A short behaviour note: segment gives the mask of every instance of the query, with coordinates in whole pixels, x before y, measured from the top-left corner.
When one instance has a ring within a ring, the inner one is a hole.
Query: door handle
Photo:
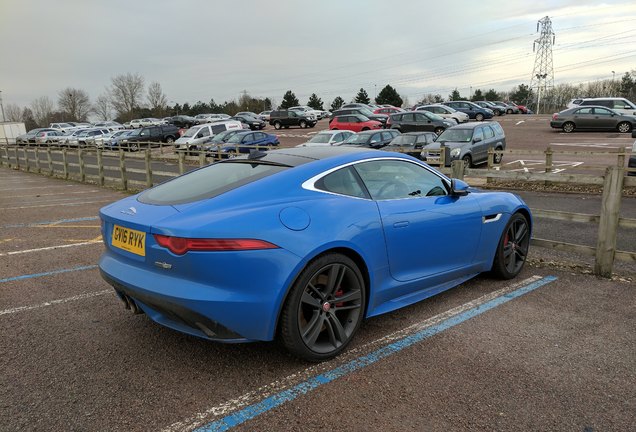
[[[398,222],[395,222],[393,225],[394,228],[404,228],[408,226],[409,225],[409,221],[402,221]]]

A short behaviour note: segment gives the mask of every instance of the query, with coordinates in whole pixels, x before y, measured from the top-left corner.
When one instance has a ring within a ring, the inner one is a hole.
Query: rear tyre
[[[334,357],[344,350],[353,338],[363,319],[366,295],[364,280],[356,264],[347,256],[336,253],[330,253],[314,260],[302,271],[291,289],[283,307],[279,324],[281,343],[293,354],[303,359],[314,362],[323,361]]]
[[[521,271],[526,260],[530,242],[530,229],[528,221],[525,216],[520,213],[515,213],[509,221],[501,236],[496,252],[493,263],[492,272],[495,276],[504,279],[511,279],[517,276]]]
[[[275,122],[274,123],[274,128],[277,130],[281,129],[281,123],[277,121]]]
[[[574,131],[575,129],[575,124],[571,122],[567,122],[562,125],[562,130],[566,133],[570,133]]]
[[[476,120],[480,122],[484,120],[484,115],[480,113],[478,113],[475,117]]]
[[[303,120],[302,119],[299,123],[300,128],[306,128],[306,124],[307,125],[305,121]]]
[[[617,125],[617,128],[620,133],[627,133],[631,131],[632,127],[630,123],[628,122],[622,122]]]
[[[166,143],[170,144],[173,143],[174,143],[174,138],[172,137],[167,137],[166,139]]]
[[[435,134],[439,136],[444,130],[444,128],[440,127],[436,128],[435,127],[434,133],[435,131]]]
[[[510,109],[506,111],[508,115],[509,114],[513,114],[513,110],[511,109]]]
[[[503,154],[499,153],[495,153],[493,159],[493,160],[495,164],[500,164],[502,160],[503,156]],[[504,150],[501,148],[497,148],[494,150],[499,151]]]

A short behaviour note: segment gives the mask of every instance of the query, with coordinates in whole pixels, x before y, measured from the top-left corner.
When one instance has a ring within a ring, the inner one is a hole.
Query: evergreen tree
[[[396,107],[401,107],[403,103],[403,100],[395,89],[391,86],[387,84],[379,93],[375,100],[376,104],[389,104]]]
[[[291,90],[288,90],[284,95],[281,103],[280,106],[281,109],[286,109],[295,106],[299,105],[299,101],[295,95]]]
[[[369,104],[370,103],[370,99],[366,91],[362,88],[361,88],[356,96],[355,101],[357,103]]]
[[[484,100],[484,96],[481,90],[482,89],[476,89],[474,93],[471,98],[471,101],[480,101]]]
[[[441,95],[439,94],[438,94],[434,95],[435,104],[436,103],[440,103],[444,101]]]
[[[533,93],[529,86],[525,84],[521,84],[512,90],[510,94],[510,100],[520,104],[526,104],[534,99]]]
[[[451,101],[462,100],[464,100],[463,99],[456,87],[449,96],[449,98]]]
[[[313,92],[309,99],[307,105],[312,108],[316,110],[324,110],[323,103],[321,99],[314,93]]]
[[[337,96],[332,102],[330,107],[331,111],[334,111],[340,109],[341,106],[344,105],[345,101],[339,96]]]
[[[489,89],[485,94],[484,96],[486,101],[495,101],[500,99],[499,94],[493,89]]]
[[[636,84],[630,73],[626,72],[623,76],[621,80],[620,88],[619,93],[620,91],[621,96],[628,98],[630,97],[632,91],[636,88]]]

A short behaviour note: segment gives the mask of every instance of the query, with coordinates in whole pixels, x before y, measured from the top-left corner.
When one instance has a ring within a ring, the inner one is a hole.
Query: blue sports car
[[[523,268],[530,241],[532,220],[529,209],[519,197],[508,192],[481,192],[458,180],[448,178],[422,162],[405,154],[340,146],[336,147],[309,147],[260,152],[212,164],[100,209],[102,232],[106,248],[98,264],[104,279],[112,285],[127,307],[173,329],[210,340],[232,342],[279,339],[293,354],[311,361],[321,361],[339,354],[351,341],[364,318],[379,315],[419,301],[457,285],[487,270],[504,279],[514,278]]]
[[[258,148],[264,149],[268,146],[279,146],[279,140],[277,136],[262,132],[254,131],[241,131],[233,135],[225,144],[221,146],[222,151],[230,153],[236,152],[241,153],[250,153],[251,150],[260,149]]]

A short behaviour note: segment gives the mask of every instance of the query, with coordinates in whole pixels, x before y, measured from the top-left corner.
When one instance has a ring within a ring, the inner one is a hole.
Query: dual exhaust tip
[[[135,300],[126,294],[120,292],[119,295],[125,305],[125,309],[130,310],[135,314],[143,314],[144,312],[141,308],[136,302]]]

